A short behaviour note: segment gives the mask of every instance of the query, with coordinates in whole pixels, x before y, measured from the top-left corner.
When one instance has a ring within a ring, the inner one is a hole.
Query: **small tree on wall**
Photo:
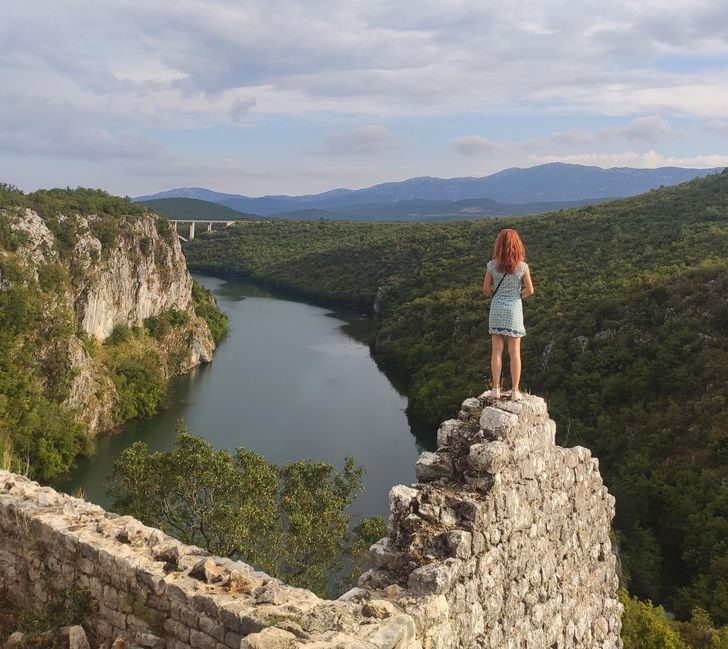
[[[362,570],[367,548],[386,532],[382,517],[369,518],[351,530],[352,517],[349,508],[362,488],[363,469],[347,457],[343,471],[337,472],[332,465],[307,460],[276,466],[254,452],[239,447],[234,453],[227,450],[216,450],[206,441],[189,433],[180,421],[173,451],[150,453],[146,443],[137,442],[122,452],[111,473],[109,494],[114,498],[113,510],[134,516],[146,524],[161,529],[186,543],[200,546],[216,554],[248,562],[271,575],[295,586],[308,588],[324,596],[337,589],[331,576],[342,574],[343,564],[349,564],[353,577]]]

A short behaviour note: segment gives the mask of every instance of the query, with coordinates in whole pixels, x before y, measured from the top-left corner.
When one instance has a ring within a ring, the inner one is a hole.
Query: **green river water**
[[[241,446],[258,452],[276,464],[307,458],[328,462],[340,470],[347,455],[366,469],[365,489],[353,507],[358,515],[388,514],[387,495],[393,485],[414,482],[414,464],[423,445],[411,432],[404,412],[407,402],[372,359],[366,342],[372,326],[365,316],[333,312],[328,309],[279,297],[248,282],[226,280],[198,275],[196,279],[214,292],[222,310],[230,316],[229,333],[219,346],[212,363],[172,382],[169,405],[154,418],[130,422],[115,434],[99,437],[93,457],[82,460],[61,488],[71,492],[81,487],[89,500],[109,508],[104,482],[120,452],[137,439],[145,441],[153,451],[172,448],[176,421],[183,417],[188,430],[209,440],[215,447],[232,449]],[[425,437],[424,447],[434,440],[434,431]]]

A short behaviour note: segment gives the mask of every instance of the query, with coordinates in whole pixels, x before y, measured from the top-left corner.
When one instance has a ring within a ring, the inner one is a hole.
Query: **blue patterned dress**
[[[523,338],[526,334],[523,318],[522,301],[520,295],[522,287],[522,279],[529,266],[522,261],[514,273],[505,274],[497,271],[495,262],[491,259],[486,266],[493,276],[493,290],[501,284],[491,302],[489,318],[489,333]]]

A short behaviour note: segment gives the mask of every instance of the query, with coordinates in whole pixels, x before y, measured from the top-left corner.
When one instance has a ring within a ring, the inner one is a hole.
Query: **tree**
[[[622,619],[622,630],[621,634],[625,649],[688,649],[679,635],[671,626],[661,606],[654,607],[650,601],[641,601],[630,596],[623,588],[620,592],[620,599],[624,607],[624,613]]]
[[[149,525],[159,528],[187,543],[201,546],[216,554],[246,561],[294,586],[305,587],[323,595],[336,588],[335,577],[341,575],[344,563],[360,566],[363,546],[384,535],[384,521],[379,517],[367,519],[350,531],[352,517],[349,508],[362,488],[363,470],[347,457],[343,471],[337,472],[331,465],[307,460],[276,466],[254,452],[239,447],[234,453],[227,450],[216,450],[206,441],[189,433],[180,421],[173,451],[150,453],[146,444],[137,442],[125,450],[114,465],[109,488],[114,510],[132,515]]]

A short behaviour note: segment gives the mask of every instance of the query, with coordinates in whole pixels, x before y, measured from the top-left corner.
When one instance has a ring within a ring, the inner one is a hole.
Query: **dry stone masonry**
[[[394,487],[390,494],[389,535],[372,547],[374,567],[361,577],[359,585],[335,601],[322,600],[309,591],[289,587],[241,562],[234,562],[182,544],[156,529],[0,470],[0,586],[19,607],[36,608],[48,597],[44,580],[68,588],[75,585],[89,590],[95,602],[95,637],[111,640],[122,634],[137,646],[158,649],[499,649],[621,649],[615,558],[609,537],[615,502],[601,482],[597,461],[582,447],[566,449],[554,445],[555,426],[542,399],[528,395],[522,402],[495,401],[483,395],[465,401],[457,419],[444,422],[438,432],[438,452],[422,454],[417,463],[418,484]]]

